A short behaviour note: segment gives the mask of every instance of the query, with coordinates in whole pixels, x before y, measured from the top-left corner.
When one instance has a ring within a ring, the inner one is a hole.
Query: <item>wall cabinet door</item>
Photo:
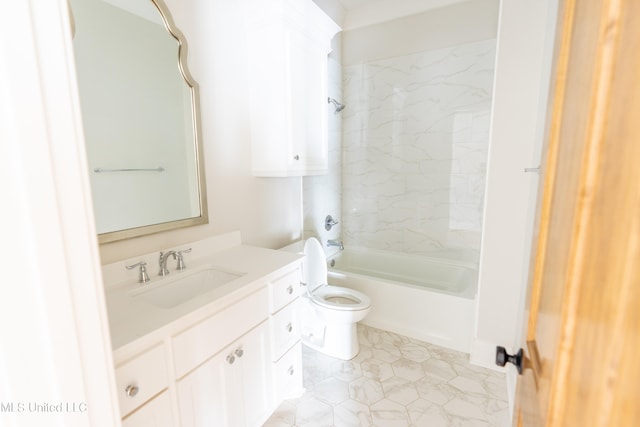
[[[328,110],[327,69],[327,53],[314,42],[303,34],[289,32],[288,37],[289,89],[290,95],[289,116],[291,121],[290,126],[291,131],[289,144],[288,167],[291,172],[296,172],[302,175],[310,175],[326,173],[328,166],[328,125],[327,114]]]
[[[327,62],[331,47],[331,39],[341,29],[312,0],[256,0],[247,2],[248,54],[248,70],[251,112],[252,163],[254,176],[298,176],[323,174],[327,172],[328,162],[327,140],[328,136],[327,121],[328,108],[327,77]]]
[[[180,417],[182,427],[202,427],[219,426],[238,427],[242,426],[257,427],[268,417],[271,406],[269,391],[271,386],[270,365],[269,357],[270,353],[268,334],[268,323],[264,322],[187,375],[177,383]]]

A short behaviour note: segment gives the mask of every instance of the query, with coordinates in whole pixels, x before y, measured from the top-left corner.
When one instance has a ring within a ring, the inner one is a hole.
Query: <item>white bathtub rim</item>
[[[344,250],[348,253],[369,254],[386,257],[401,257],[407,259],[414,260],[427,261],[467,268],[477,270],[479,266],[479,262],[475,261],[471,261],[446,257],[441,257],[419,253],[409,253],[393,251],[389,250],[375,249],[363,247],[346,246]],[[344,252],[340,251],[326,258],[329,262],[342,254]]]
[[[349,271],[333,270],[328,271],[329,284],[332,285],[332,279],[339,278],[346,278],[351,277],[381,282],[386,284],[407,287],[426,292],[432,292],[470,300],[475,300],[477,293],[477,284],[474,286],[469,286],[462,292],[457,292],[425,286],[417,285],[409,283],[390,280],[374,276],[355,273]]]

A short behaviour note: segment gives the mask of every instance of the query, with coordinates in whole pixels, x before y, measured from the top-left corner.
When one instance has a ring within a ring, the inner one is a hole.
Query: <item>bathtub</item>
[[[475,316],[475,301],[478,274],[476,264],[472,263],[385,251],[355,248],[347,248],[329,259],[329,283],[358,290],[368,295],[372,303],[372,310],[361,323],[466,353],[470,352]]]

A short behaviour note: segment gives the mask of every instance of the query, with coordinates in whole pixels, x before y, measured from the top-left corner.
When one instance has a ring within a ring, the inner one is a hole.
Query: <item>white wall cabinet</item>
[[[327,115],[330,108],[327,101],[327,62],[333,36],[341,29],[325,13],[310,0],[256,0],[247,2],[248,60],[248,71],[251,111],[252,167],[254,176],[299,176],[325,174],[328,167],[328,132]]]

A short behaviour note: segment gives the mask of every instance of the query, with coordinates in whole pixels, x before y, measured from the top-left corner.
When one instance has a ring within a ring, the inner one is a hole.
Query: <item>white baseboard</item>
[[[506,372],[505,368],[500,367],[495,364],[496,348],[496,344],[484,341],[478,339],[474,339],[471,346],[470,361],[471,364],[502,372]]]

